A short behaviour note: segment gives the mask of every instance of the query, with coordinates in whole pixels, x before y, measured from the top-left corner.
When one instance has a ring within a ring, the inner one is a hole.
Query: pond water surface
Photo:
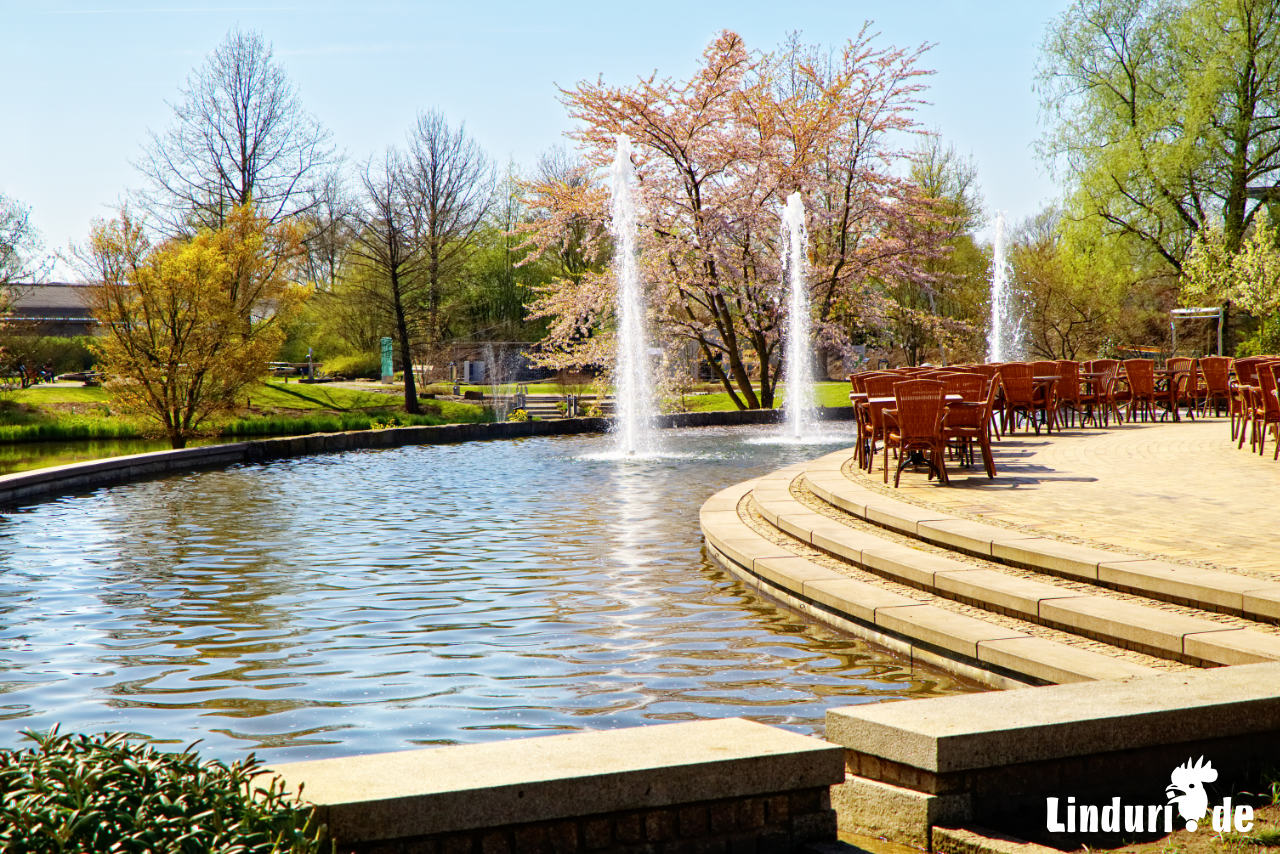
[[[760,597],[705,560],[697,520],[698,506],[719,488],[831,449],[749,442],[774,427],[669,431],[664,458],[647,461],[609,460],[607,437],[555,437],[344,453],[230,468],[109,488],[19,509],[0,520],[0,746],[16,745],[21,729],[129,730],[172,745],[203,739],[201,751],[229,759],[252,749],[268,760],[282,761],[696,718],[743,716],[805,732],[820,732],[826,707],[976,689],[807,620]]]

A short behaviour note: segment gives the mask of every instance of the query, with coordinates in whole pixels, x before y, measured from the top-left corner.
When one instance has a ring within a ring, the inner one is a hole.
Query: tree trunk
[[[413,369],[408,327],[401,292],[399,272],[394,267],[391,271],[390,280],[399,346],[403,368],[405,408],[407,414],[417,414],[421,412],[416,390],[416,385]]]

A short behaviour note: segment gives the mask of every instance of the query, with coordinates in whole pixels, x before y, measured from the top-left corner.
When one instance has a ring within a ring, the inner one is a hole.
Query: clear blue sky
[[[870,19],[885,45],[935,44],[922,63],[936,71],[920,119],[976,162],[988,212],[1002,210],[1016,223],[1059,195],[1032,147],[1040,129],[1032,75],[1046,24],[1067,5],[1066,0],[829,0],[825,2],[588,2],[386,2],[228,3],[163,0],[135,3],[0,0],[0,63],[6,88],[0,123],[0,192],[27,204],[50,249],[83,240],[93,218],[107,215],[126,190],[141,184],[133,165],[151,129],[161,131],[170,123],[169,107],[186,77],[233,27],[260,30],[299,89],[304,106],[332,130],[336,144],[355,162],[402,140],[419,110],[436,106],[466,125],[495,159],[529,166],[569,128],[555,88],[602,74],[608,82],[625,83],[657,70],[661,76],[687,76],[713,34],[728,27],[742,34],[751,48],[772,48],[794,29],[809,42],[842,43]]]

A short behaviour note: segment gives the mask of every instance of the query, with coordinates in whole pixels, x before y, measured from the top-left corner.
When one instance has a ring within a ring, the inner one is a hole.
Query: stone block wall
[[[433,835],[425,837],[349,845],[338,842],[337,851],[352,854],[576,854],[580,852],[614,852],[621,854],[694,854],[789,854],[801,851],[809,842],[830,841],[836,837],[836,815],[831,805],[827,786],[772,795],[725,799],[662,807]]]

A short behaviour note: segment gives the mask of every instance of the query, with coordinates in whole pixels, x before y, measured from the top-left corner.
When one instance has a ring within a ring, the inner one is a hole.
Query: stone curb
[[[790,494],[789,487],[799,470],[813,489],[807,468],[794,466],[757,479],[751,493],[764,517],[781,530],[811,545],[876,574],[951,599],[1152,655],[1198,664],[1227,665],[1280,660],[1280,637],[1103,596],[1079,593],[1056,586],[995,571],[975,568],[972,564],[893,543],[869,533],[848,527],[803,505]],[[970,522],[921,521],[917,529],[934,526],[945,535],[924,539],[941,544],[950,536],[974,536],[960,529]],[[999,645],[1003,639],[988,638],[985,643]]]
[[[761,481],[747,481],[718,492],[700,508],[700,523],[710,554],[722,565],[758,590],[831,624],[918,660],[1003,688],[1018,683],[1051,683],[1119,678],[1152,672],[1150,668],[1098,653],[1066,645],[919,602],[814,563],[766,539],[741,521],[735,508]],[[798,474],[803,465],[785,468],[777,477]],[[820,516],[832,525],[840,524]]]
[[[964,519],[890,498],[853,482],[841,470],[850,453],[845,450],[821,457],[805,466],[804,473],[810,489],[821,499],[868,522],[944,547],[1014,566],[1084,581],[1122,592],[1271,623],[1280,622],[1280,583],[1263,581],[1236,574],[1181,565],[1118,552],[1070,543]]]

